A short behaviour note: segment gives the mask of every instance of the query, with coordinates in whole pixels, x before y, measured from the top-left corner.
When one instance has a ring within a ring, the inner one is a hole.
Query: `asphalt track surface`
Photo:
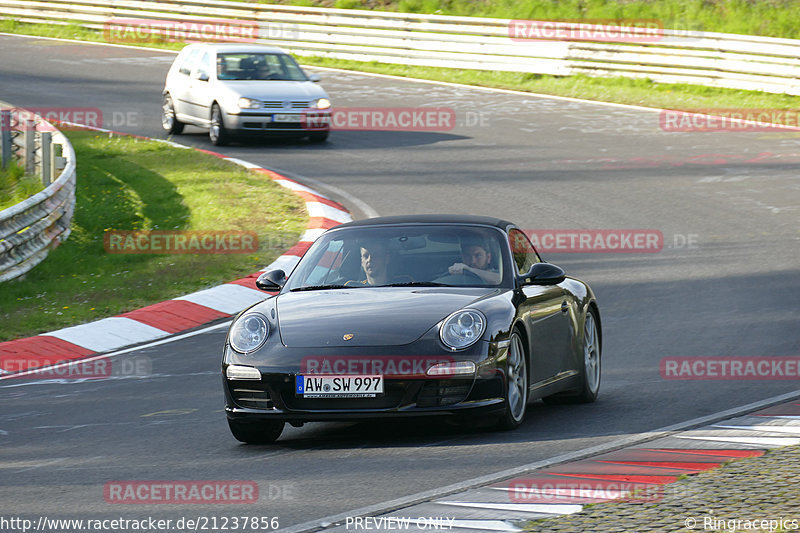
[[[800,180],[800,133],[664,133],[659,127],[657,112],[323,71],[323,84],[339,107],[434,106],[454,108],[460,125],[448,132],[334,132],[328,143],[262,142],[223,148],[222,153],[293,175],[344,201],[359,217],[366,211],[355,196],[381,215],[444,212],[502,216],[525,228],[656,229],[664,234],[665,248],[657,254],[550,254],[545,257],[591,285],[599,298],[604,334],[602,389],[596,404],[572,406],[531,405],[527,420],[517,431],[497,433],[433,422],[319,423],[288,429],[274,446],[239,445],[227,431],[218,368],[224,328],[125,355],[148,362],[153,372],[144,378],[64,383],[12,380],[0,381],[0,515],[80,518],[215,516],[277,516],[284,527],[506,469],[794,390],[797,381],[679,381],[660,378],[660,359],[675,356],[800,356]],[[160,90],[173,55],[154,51],[74,44],[33,38],[0,36],[0,99],[22,107],[99,107],[111,129],[160,138]],[[256,480],[263,496],[257,505],[114,505],[104,502],[103,485],[116,480],[203,480],[208,479]],[[211,149],[204,132],[189,129],[178,141]],[[113,124],[114,112],[130,113],[131,120]],[[692,235],[695,247],[675,247]],[[480,113],[484,124],[466,124]]]

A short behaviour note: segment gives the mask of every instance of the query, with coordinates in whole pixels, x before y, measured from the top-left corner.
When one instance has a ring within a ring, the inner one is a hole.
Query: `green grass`
[[[7,168],[4,169],[0,168],[0,211],[16,204],[35,194],[43,189],[40,177],[24,176],[24,169],[12,160]]]
[[[615,78],[598,78],[581,75],[566,77],[519,73],[453,69],[338,60],[321,57],[302,57],[303,64],[434,80],[448,82],[602,101],[663,108],[689,110],[715,108],[796,109],[800,106],[800,97],[751,91],[714,88],[687,84],[660,84],[647,79]]]
[[[3,283],[0,293],[0,340],[8,340],[114,315],[251,274],[269,263],[297,240],[307,221],[304,204],[297,196],[275,184],[265,176],[249,172],[234,164],[193,150],[174,148],[161,143],[80,131],[65,131],[75,149],[78,161],[76,205],[70,237],[22,279]],[[232,230],[255,231],[259,237],[259,251],[248,254],[112,254],[105,251],[103,241],[104,231],[109,230]]]
[[[792,38],[800,38],[800,11],[795,0],[298,0],[258,0],[262,3],[377,10],[400,12],[517,19],[554,20],[585,20],[656,19],[665,28],[684,30],[722,32]]]
[[[360,62],[319,57],[303,56],[300,61],[304,64],[464,84],[498,88],[585,99],[689,111],[712,108],[800,109],[800,97],[762,92],[715,88],[686,84],[664,84],[645,79],[635,79],[622,77],[608,78],[587,77],[583,75],[562,77],[525,73],[500,72],[411,66],[373,62]],[[61,27],[15,23],[6,20],[0,22],[0,31],[57,37],[72,38],[102,42],[104,36],[99,32],[94,32],[73,26]],[[183,47],[181,43],[156,43],[160,47],[174,49]]]

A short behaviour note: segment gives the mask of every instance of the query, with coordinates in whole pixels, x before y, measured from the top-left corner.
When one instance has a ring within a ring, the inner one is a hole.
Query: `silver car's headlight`
[[[232,326],[229,335],[229,340],[232,347],[235,351],[245,354],[253,352],[262,346],[268,338],[270,331],[269,325],[265,317],[256,313],[248,313],[239,318]]]
[[[310,102],[310,106],[313,108],[320,109],[325,110],[323,109],[328,109],[331,107],[331,103],[329,99],[325,98],[321,98],[314,101]]]
[[[487,321],[484,315],[480,312],[476,310],[461,310],[452,314],[446,318],[440,330],[440,339],[447,346],[454,350],[467,348],[479,340],[482,336],[486,329]]]
[[[238,101],[238,107],[241,109],[257,109],[261,107],[261,101],[259,100],[244,97],[240,97]]]

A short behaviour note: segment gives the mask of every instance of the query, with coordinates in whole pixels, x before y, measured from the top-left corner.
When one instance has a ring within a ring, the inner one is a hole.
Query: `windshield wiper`
[[[380,285],[380,287],[412,287],[416,286],[423,287],[448,287],[453,286],[446,284],[437,282],[427,281],[415,281],[411,282],[405,282],[393,283],[384,285]]]
[[[329,284],[327,285],[314,285],[304,286],[296,288],[290,290],[290,292],[302,291],[321,290],[336,289],[349,288],[353,288],[345,285],[333,284]]]

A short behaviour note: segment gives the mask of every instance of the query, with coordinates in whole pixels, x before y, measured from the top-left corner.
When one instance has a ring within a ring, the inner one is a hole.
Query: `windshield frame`
[[[313,243],[295,266],[289,275],[281,293],[289,292],[309,286],[318,285],[317,283],[303,283],[299,281],[302,276],[308,279],[309,274],[302,274],[306,268],[315,268],[319,261],[316,257],[320,252],[325,253],[330,242],[343,232],[366,233],[379,233],[391,228],[402,228],[406,227],[413,232],[423,232],[427,229],[441,229],[450,228],[454,230],[466,230],[473,228],[483,231],[497,232],[497,244],[499,248],[498,260],[502,276],[498,284],[480,284],[476,283],[430,286],[434,289],[452,289],[478,288],[485,289],[514,288],[516,278],[515,274],[516,268],[508,248],[508,235],[502,228],[478,223],[448,222],[434,223],[409,223],[385,224],[368,226],[353,226],[342,228],[334,228],[325,232]],[[380,285],[350,285],[342,288],[350,289],[357,288],[371,288],[376,289],[399,288],[389,286],[396,283],[389,283]],[[398,285],[402,289],[410,289],[418,290],[425,287],[421,285]],[[360,240],[365,236],[354,236],[352,240]],[[328,280],[323,285],[339,283]],[[417,282],[436,281],[434,280],[413,280]]]

